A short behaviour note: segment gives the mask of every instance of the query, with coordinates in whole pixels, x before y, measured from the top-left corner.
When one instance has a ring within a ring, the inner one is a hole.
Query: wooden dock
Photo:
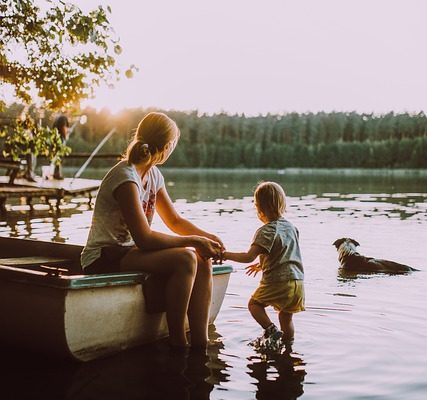
[[[101,182],[100,180],[73,178],[65,178],[62,180],[44,180],[40,177],[36,177],[36,182],[31,182],[24,179],[15,179],[13,185],[9,184],[9,176],[0,176],[0,212],[5,213],[7,210],[6,205],[9,199],[24,198],[28,206],[32,209],[32,202],[33,198],[44,199],[47,204],[51,198],[56,200],[56,207],[59,207],[60,201],[66,197],[79,197],[81,196],[88,197],[90,202],[93,196],[98,189]]]
[[[5,168],[8,172],[9,170],[8,179],[8,183],[12,185],[14,181],[20,172],[23,172],[26,168],[26,161],[22,160],[16,161],[11,160],[0,157],[0,168]]]

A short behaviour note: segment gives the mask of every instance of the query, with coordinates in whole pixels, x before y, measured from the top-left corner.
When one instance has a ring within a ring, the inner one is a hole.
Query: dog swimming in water
[[[365,273],[375,272],[394,273],[404,273],[418,270],[409,266],[392,261],[364,256],[357,252],[356,248],[361,245],[357,241],[351,238],[341,238],[336,240],[333,244],[336,248],[338,252],[338,259],[342,268],[347,271]]]

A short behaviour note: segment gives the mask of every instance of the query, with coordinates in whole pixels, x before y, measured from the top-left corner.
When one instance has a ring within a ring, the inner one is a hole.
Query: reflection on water
[[[341,282],[357,281],[358,280],[368,279],[372,277],[377,277],[383,275],[385,276],[390,275],[390,276],[395,275],[409,275],[413,273],[412,271],[400,272],[366,272],[360,273],[353,271],[349,271],[342,268],[339,268],[337,273],[338,281]]]
[[[194,399],[209,399],[214,385],[219,385],[226,376],[225,374],[218,374],[218,347],[214,346],[210,347],[208,354],[194,353],[170,353],[166,345],[162,343],[130,350],[104,360],[97,360],[81,366],[73,377],[73,381],[67,391],[67,399],[141,399],[175,399],[179,400]],[[227,367],[221,365],[221,369]]]
[[[425,193],[427,185],[427,172],[414,170],[339,170],[323,169],[307,170],[303,169],[269,170],[240,170],[176,169],[161,168],[169,191],[174,199],[186,199],[190,201],[209,201],[221,198],[240,198],[246,196],[251,196],[255,187],[260,181],[269,180],[277,181],[285,186],[288,196],[300,196],[309,194],[320,195],[324,193],[359,194],[373,193],[378,194],[398,194],[418,193],[421,189]],[[107,170],[103,169],[92,169],[88,168],[82,177],[86,178],[101,179]],[[70,169],[66,172],[71,177],[76,170]]]
[[[325,193],[354,194],[362,194],[371,193],[398,196],[399,193],[417,193],[422,187],[427,188],[427,175],[390,173],[370,173],[362,170],[355,174],[348,172],[336,172],[325,170],[315,170],[307,172],[295,170],[274,171],[270,170],[240,171],[193,170],[183,175],[182,171],[165,169],[164,173],[168,189],[174,199],[186,199],[190,201],[206,201],[229,197],[238,198],[246,196],[251,196],[256,185],[263,180],[271,180],[276,181],[284,186],[288,195],[294,197],[309,195],[321,196]]]
[[[417,221],[419,224],[427,221],[427,194],[417,193],[400,194],[399,197],[384,194],[376,195],[335,194],[325,193],[321,195],[304,195],[297,197],[288,196],[288,212],[299,218],[319,218],[323,223],[332,218],[353,219],[379,218]],[[30,210],[15,209],[13,206],[0,220],[0,235],[6,236],[77,243],[84,243],[89,225],[93,208],[79,202],[75,204],[62,204],[59,209],[45,208]],[[211,220],[222,216],[227,217],[242,213],[246,215],[253,212],[253,204],[252,197],[248,196],[241,198],[219,198],[213,201],[200,201],[192,203],[182,199],[176,200],[175,205],[180,212],[186,214],[191,219],[207,218]]]
[[[280,354],[266,358],[265,357],[253,356],[249,357],[249,362],[247,366],[249,376],[255,378],[257,391],[257,399],[262,400],[268,400],[276,398],[280,393],[280,399],[287,400],[292,400],[300,397],[303,393],[303,383],[306,373],[304,368],[305,364],[298,354],[294,353]]]
[[[15,399],[34,398],[36,392],[37,398],[50,399],[106,399],[174,399],[178,400],[197,399],[209,399],[213,387],[228,379],[226,371],[229,366],[219,359],[222,346],[219,335],[215,332],[215,328],[211,325],[210,330],[211,343],[207,353],[195,352],[181,353],[171,352],[165,342],[159,342],[153,345],[143,346],[106,358],[80,364],[41,359],[35,355],[16,354],[1,352],[2,360],[8,364],[1,390],[2,398]],[[44,380],[40,379],[39,369],[43,369]]]
[[[91,211],[87,204],[83,205],[75,204],[67,204],[61,205],[59,209],[53,208],[40,208],[36,207],[32,210],[16,210],[13,206],[0,221],[0,235],[4,236],[24,238],[34,238],[40,240],[45,240],[59,242],[65,242],[82,243],[86,240],[87,231],[90,221],[90,215]]]
[[[155,399],[158,393],[173,393],[170,398],[221,399],[290,399],[297,398],[339,400],[367,399],[408,400],[424,398],[427,388],[425,380],[425,355],[427,351],[427,321],[425,314],[427,275],[427,261],[424,250],[427,239],[427,177],[423,175],[348,175],[280,173],[268,171],[238,173],[165,171],[166,184],[179,212],[205,229],[219,235],[230,250],[245,250],[259,224],[252,202],[252,189],[259,180],[273,179],[282,183],[288,194],[288,217],[299,229],[306,279],[307,311],[295,316],[296,335],[293,353],[270,359],[259,357],[247,343],[261,334],[260,328],[252,319],[247,309],[247,302],[259,280],[244,275],[244,265],[235,264],[222,308],[210,332],[211,346],[207,357],[171,357],[161,345],[134,349],[110,358],[81,365],[45,364],[39,357],[8,363],[9,371],[5,377],[7,384],[0,392],[2,398],[20,398],[9,395],[13,390],[25,391],[23,381],[46,398],[90,399],[97,398]],[[81,244],[85,243],[92,212],[84,200],[61,205],[60,211],[39,206],[30,212],[16,206],[0,220],[0,235],[50,240]],[[420,270],[406,275],[365,274],[351,277],[342,275],[339,269],[338,254],[332,243],[339,237],[352,237],[360,243],[360,253],[372,257],[388,259],[415,267]],[[152,224],[163,232],[165,228],[157,216]],[[278,316],[269,310],[273,321]],[[21,398],[31,397],[28,390]]]

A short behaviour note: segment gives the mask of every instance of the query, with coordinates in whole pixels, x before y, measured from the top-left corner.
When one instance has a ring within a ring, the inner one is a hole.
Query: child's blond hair
[[[268,182],[263,182],[258,185],[255,190],[254,195],[255,204],[258,210],[268,217],[269,219],[273,220],[277,219],[282,216],[285,212],[286,208],[286,197],[285,193],[283,189],[278,183],[274,182],[266,181]]]

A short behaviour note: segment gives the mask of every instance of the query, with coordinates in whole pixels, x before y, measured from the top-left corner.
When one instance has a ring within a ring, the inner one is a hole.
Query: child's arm
[[[225,251],[223,254],[223,260],[230,260],[242,263],[249,263],[253,261],[261,254],[265,252],[263,248],[259,246],[254,244],[255,245],[251,245],[251,246],[247,252],[233,252]]]

